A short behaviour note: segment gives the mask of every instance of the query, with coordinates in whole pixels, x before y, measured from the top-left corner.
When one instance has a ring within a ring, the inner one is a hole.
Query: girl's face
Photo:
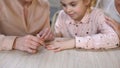
[[[32,2],[34,0],[18,0],[21,2]]]
[[[24,0],[27,2],[33,1],[31,0]]]
[[[87,10],[87,3],[86,5],[83,1],[85,0],[61,0],[60,2],[63,8],[63,9],[65,12],[67,14],[73,19],[76,21],[80,21],[83,17],[85,14]]]

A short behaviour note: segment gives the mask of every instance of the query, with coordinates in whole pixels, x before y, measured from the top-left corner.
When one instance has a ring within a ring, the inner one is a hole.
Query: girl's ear
[[[90,6],[91,0],[83,0],[84,5],[86,6]]]

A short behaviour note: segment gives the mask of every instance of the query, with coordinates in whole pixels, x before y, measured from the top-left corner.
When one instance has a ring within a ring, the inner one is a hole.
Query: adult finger
[[[25,50],[29,53],[36,53],[38,51],[30,48],[28,48]]]
[[[49,30],[47,27],[44,31],[44,32],[40,38],[44,39],[47,34],[48,34]]]
[[[112,19],[108,17],[106,17],[106,20],[105,20],[107,24],[111,26],[113,28],[117,27],[117,22],[116,22]]]
[[[47,36],[44,36],[45,41],[47,38],[48,40],[52,37],[49,36],[52,36],[52,33],[50,29],[47,34],[45,35]]]
[[[32,43],[36,45],[40,44],[44,44],[43,43],[42,39],[39,38],[35,36],[30,36],[29,39],[30,39],[34,42],[36,42],[34,43]],[[38,43],[39,44],[35,44],[36,43]]]
[[[43,29],[42,32],[41,30],[38,34],[40,38],[43,34],[44,32],[44,31]]]
[[[30,44],[38,47],[39,45],[40,47],[40,43],[37,42],[33,40],[29,40]]]

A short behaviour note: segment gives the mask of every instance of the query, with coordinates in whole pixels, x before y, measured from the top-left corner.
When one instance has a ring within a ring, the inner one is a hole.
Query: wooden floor
[[[0,54],[0,68],[120,68],[120,48],[112,50],[103,50],[95,51],[78,49],[68,50],[63,51],[55,53],[51,51],[49,51],[45,49],[42,47],[38,50],[40,51],[36,54],[31,54],[19,51],[13,50],[15,51],[1,51]]]

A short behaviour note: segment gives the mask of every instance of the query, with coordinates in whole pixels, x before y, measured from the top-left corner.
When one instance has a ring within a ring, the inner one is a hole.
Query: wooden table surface
[[[0,68],[120,68],[120,48],[109,50],[98,50],[100,51],[91,50],[75,49],[67,50],[55,53],[56,52],[50,51],[48,50],[43,48],[42,46],[39,50],[39,52],[35,54],[30,54],[28,53],[15,50],[11,51],[1,51],[0,54]]]

